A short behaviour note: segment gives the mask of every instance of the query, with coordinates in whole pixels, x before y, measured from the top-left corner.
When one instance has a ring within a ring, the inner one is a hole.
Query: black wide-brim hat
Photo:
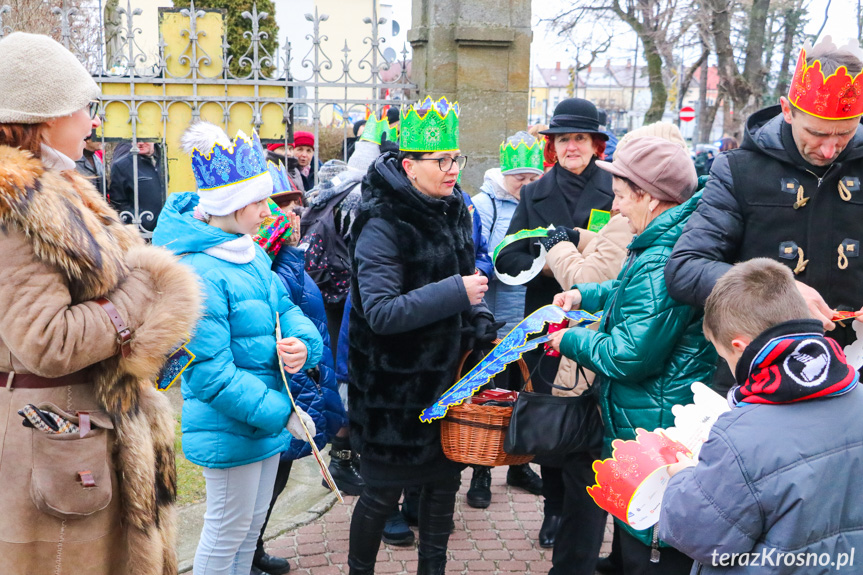
[[[599,116],[596,106],[588,100],[580,98],[569,98],[560,102],[556,107],[548,129],[540,132],[544,135],[548,135],[568,133],[586,133],[595,134],[602,140],[608,140],[608,135],[599,130]]]

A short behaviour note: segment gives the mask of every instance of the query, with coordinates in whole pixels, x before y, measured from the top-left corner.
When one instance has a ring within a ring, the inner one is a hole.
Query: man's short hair
[[[732,339],[739,336],[754,338],[773,326],[788,321],[811,318],[807,304],[797,288],[793,274],[789,268],[773,260],[765,258],[756,258],[736,265],[718,280],[706,302],[703,326],[705,333],[714,343],[730,348]]]
[[[822,74],[826,78],[833,74],[839,67],[845,66],[848,74],[853,78],[863,71],[863,63],[855,56],[849,52],[837,50],[825,53],[817,57],[807,57],[807,66],[812,66],[816,60],[820,61]]]

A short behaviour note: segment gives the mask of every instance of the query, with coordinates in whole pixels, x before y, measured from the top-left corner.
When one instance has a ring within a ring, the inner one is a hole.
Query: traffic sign
[[[686,106],[681,108],[679,113],[679,117],[681,121],[685,122],[689,122],[694,120],[696,116],[694,108],[690,106]]]

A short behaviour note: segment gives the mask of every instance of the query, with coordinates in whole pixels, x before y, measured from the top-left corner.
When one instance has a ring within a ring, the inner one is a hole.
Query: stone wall
[[[460,147],[462,153],[469,156],[468,166],[462,177],[462,188],[474,194],[481,185],[484,171],[499,166],[499,146],[506,137],[527,128],[529,93],[530,46],[532,38],[530,0],[413,0],[411,29],[407,35],[413,48],[412,81],[418,85],[420,99],[427,94],[435,98],[443,97],[460,102]]]

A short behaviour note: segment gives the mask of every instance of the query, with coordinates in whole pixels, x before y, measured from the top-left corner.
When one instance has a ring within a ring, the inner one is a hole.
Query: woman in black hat
[[[597,108],[588,100],[570,97],[556,106],[549,129],[539,132],[547,137],[546,158],[555,165],[540,180],[523,187],[520,200],[506,235],[514,234],[521,230],[545,227],[586,228],[594,211],[610,211],[613,200],[612,177],[596,166],[595,161],[603,156],[608,136],[600,131]],[[574,493],[564,492],[563,461],[541,464],[545,502],[545,515],[539,536],[541,547],[552,547],[556,538],[564,543],[554,549],[552,573],[583,574],[593,575],[603,536],[605,513],[593,503],[583,487],[592,484],[592,463],[598,454],[570,455],[581,460],[580,464],[567,463],[567,473],[578,471],[578,479],[567,481],[569,485],[591,481]],[[560,288],[547,265],[542,272],[526,284],[525,315],[551,303]],[[496,261],[496,269],[512,276],[530,268],[538,253],[539,246],[524,242],[518,242],[501,251]],[[533,373],[532,382],[536,391],[549,393],[559,365],[559,356],[546,356],[541,348],[523,356]],[[561,525],[564,514],[569,519]]]

